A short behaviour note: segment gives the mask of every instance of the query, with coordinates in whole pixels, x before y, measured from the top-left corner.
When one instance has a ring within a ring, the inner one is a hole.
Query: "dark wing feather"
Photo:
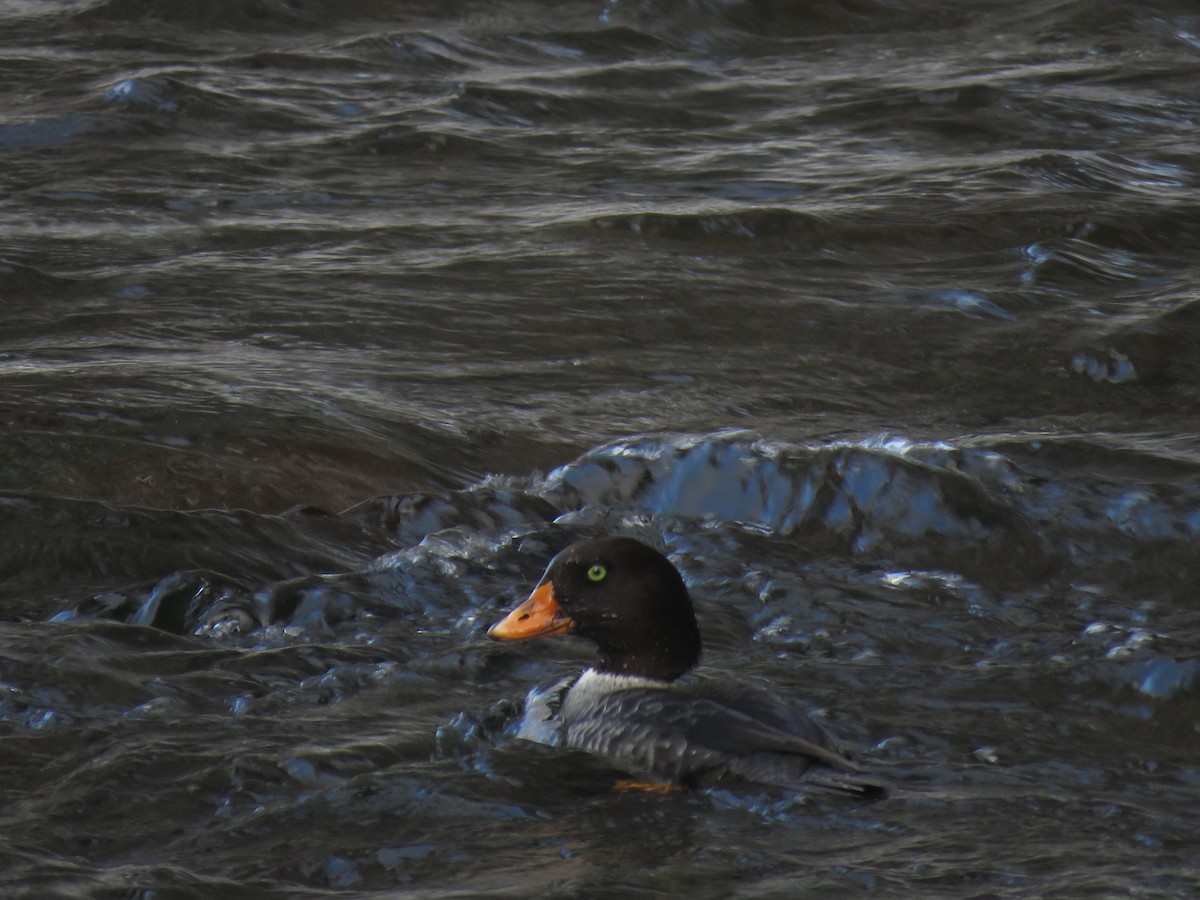
[[[748,717],[760,725],[807,741],[831,751],[837,751],[834,743],[825,730],[804,712],[769,689],[754,682],[735,678],[710,676],[695,679],[679,689],[689,696],[711,700]]]
[[[676,689],[634,688],[601,695],[580,706],[566,723],[566,744],[601,755],[623,766],[667,781],[692,784],[728,775],[761,782],[789,784],[810,780],[809,770],[815,766],[843,773],[857,773],[857,767],[830,748],[825,733],[810,721],[811,735],[796,735],[700,693]]]

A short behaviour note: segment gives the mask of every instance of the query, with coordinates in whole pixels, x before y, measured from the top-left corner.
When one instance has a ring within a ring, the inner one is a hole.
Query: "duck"
[[[587,751],[636,778],[620,784],[654,790],[699,789],[749,783],[810,793],[816,789],[873,800],[886,795],[884,784],[863,775],[858,765],[841,753],[828,733],[804,712],[764,686],[718,674],[702,677],[694,673],[703,647],[692,600],[679,570],[661,552],[633,537],[613,535],[574,542],[553,558],[528,598],[487,630],[490,639],[507,642],[574,634],[594,643],[599,660],[581,672],[530,692],[516,736]]]

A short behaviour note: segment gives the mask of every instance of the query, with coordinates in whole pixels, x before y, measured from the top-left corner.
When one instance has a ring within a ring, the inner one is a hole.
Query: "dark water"
[[[0,879],[8,897],[568,896],[1192,896],[1200,887],[1200,547],[1200,192],[1200,13],[1192,2],[640,2],[8,1],[0,7]],[[665,546],[697,597],[709,666],[756,678],[808,703],[865,766],[897,786],[890,800],[868,805],[756,791],[645,797],[611,792],[613,773],[586,756],[514,741],[504,732],[530,687],[585,664],[590,650],[564,638],[514,648],[486,642],[484,628],[527,591],[553,553],[575,538],[617,530]]]

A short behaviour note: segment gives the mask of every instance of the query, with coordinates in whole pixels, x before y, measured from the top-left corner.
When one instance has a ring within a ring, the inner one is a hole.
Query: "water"
[[[565,895],[1192,896],[1200,886],[1200,773],[1196,766],[1199,511],[1196,72],[1200,19],[1191,3],[646,2],[388,3],[0,2],[0,688],[0,874],[6,895],[94,897]],[[612,793],[613,772],[587,756],[515,742],[506,731],[529,688],[587,663],[590,649],[566,637],[515,648],[485,641],[485,628],[527,592],[552,554],[577,536],[632,532],[665,547],[696,596],[709,667],[755,678],[807,704],[865,767],[896,785],[892,798],[869,806],[747,789],[662,797]]]

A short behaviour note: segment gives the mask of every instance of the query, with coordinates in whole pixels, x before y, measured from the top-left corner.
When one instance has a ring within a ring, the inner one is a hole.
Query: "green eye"
[[[598,564],[590,566],[586,573],[587,578],[593,582],[598,582],[603,581],[607,574],[607,570],[605,566]]]

